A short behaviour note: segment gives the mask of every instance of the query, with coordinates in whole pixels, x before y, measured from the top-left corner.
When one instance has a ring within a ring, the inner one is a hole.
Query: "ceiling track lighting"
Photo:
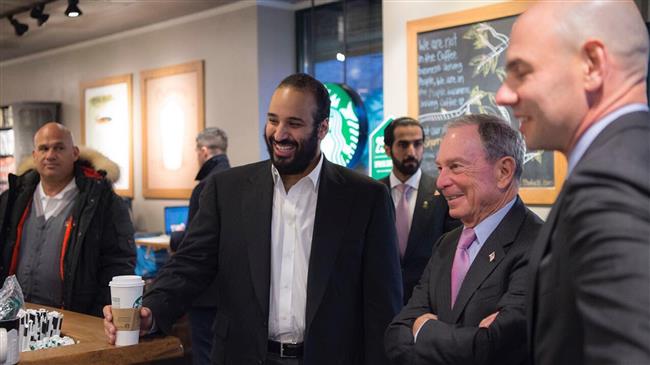
[[[8,19],[14,28],[17,36],[22,36],[29,29],[28,25],[19,22],[18,20],[14,19],[12,15],[8,15]]]
[[[44,9],[45,5],[44,3],[41,3],[36,5],[32,8],[30,13],[30,17],[36,19],[39,27],[43,25],[49,18],[49,14],[44,13]]]
[[[83,13],[82,12],[77,5],[78,5],[79,0],[68,0],[68,6],[66,10],[65,11],[65,15],[69,17],[77,17],[82,15]]]
[[[15,16],[21,13],[29,11],[29,16],[37,21],[39,27],[48,21],[50,14],[44,13],[45,5],[58,0],[41,0],[37,2],[33,2],[29,5],[12,9],[9,11],[0,13],[0,19],[7,16],[7,18],[14,28],[16,36],[21,36],[29,30],[29,26],[17,20]],[[78,6],[79,0],[68,0],[68,6],[65,11],[65,15],[69,17],[77,17],[83,14]]]

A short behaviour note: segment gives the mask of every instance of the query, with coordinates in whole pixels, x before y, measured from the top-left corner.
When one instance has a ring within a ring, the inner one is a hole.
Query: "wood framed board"
[[[195,139],[198,133],[204,129],[204,62],[201,60],[140,72],[142,125],[143,197],[148,198],[177,199],[189,199],[192,191],[196,184],[194,179],[198,166],[195,150],[196,146]]]
[[[512,26],[517,16],[529,6],[530,2],[522,1],[511,1],[464,11],[407,22],[408,94],[408,114],[420,120],[426,135],[424,156],[422,166],[423,171],[435,177],[437,173],[435,161],[444,125],[464,114],[484,113],[497,115],[509,122],[517,130],[518,122],[510,109],[496,104],[495,95],[505,77],[505,57]],[[527,204],[552,204],[560,190],[566,174],[566,159],[558,152],[526,151],[520,194]]]
[[[134,190],[133,167],[133,140],[132,135],[133,131],[132,112],[132,74],[120,75],[122,76],[109,77],[94,81],[81,83],[81,144],[90,147],[105,155],[119,166],[120,178],[116,181],[114,186],[116,193],[122,196],[132,198]]]

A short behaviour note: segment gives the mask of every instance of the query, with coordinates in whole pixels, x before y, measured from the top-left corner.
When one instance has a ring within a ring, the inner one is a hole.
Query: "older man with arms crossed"
[[[541,220],[525,206],[517,194],[523,165],[524,145],[520,135],[503,121],[495,117],[486,115],[463,116],[447,126],[436,160],[440,173],[436,184],[448,202],[451,216],[459,219],[464,225],[442,236],[409,302],[389,326],[385,337],[387,353],[393,364],[520,364],[525,362],[525,312],[524,308],[528,252],[542,224]]]
[[[632,1],[584,1],[580,2],[540,2],[519,17],[514,26],[507,56],[507,77],[497,96],[497,103],[511,106],[521,122],[521,130],[530,149],[560,150],[569,160],[568,176],[531,253],[531,270],[528,324],[530,340],[530,359],[533,364],[650,364],[650,116],[647,105],[646,82],[648,59],[648,33],[639,12]]]

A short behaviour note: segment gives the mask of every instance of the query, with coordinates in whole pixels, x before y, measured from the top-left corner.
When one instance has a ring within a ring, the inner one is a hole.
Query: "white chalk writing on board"
[[[518,127],[518,123],[508,109],[497,105],[495,99],[496,91],[505,77],[504,59],[514,16],[500,19],[419,33],[417,37],[417,70],[419,119],[423,126],[427,137],[423,167],[426,173],[437,175],[435,160],[444,124],[462,115],[472,113],[483,113],[497,115],[509,122],[514,127]],[[522,186],[553,186],[553,160],[551,154],[538,151],[528,151],[524,158],[525,168]]]

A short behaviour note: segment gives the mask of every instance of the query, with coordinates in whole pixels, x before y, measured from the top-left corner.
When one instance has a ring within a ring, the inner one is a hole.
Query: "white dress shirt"
[[[36,209],[36,216],[40,216],[44,215],[44,219],[47,221],[50,217],[58,215],[67,205],[73,201],[79,191],[74,178],[60,191],[60,192],[53,196],[47,196],[44,191],[41,180],[38,185],[34,193],[34,200],[35,200],[41,203],[35,205]]]
[[[407,196],[407,199],[409,207],[409,231],[412,223],[413,217],[416,204],[417,196],[418,189],[422,173],[421,169],[418,169],[411,177],[404,182],[404,184],[411,186],[411,190]],[[389,178],[391,189],[391,196],[396,210],[397,206],[402,196],[402,192],[395,187],[403,183],[395,176],[393,171],[390,172]]]
[[[272,164],[272,171],[274,186],[271,237],[271,269],[269,319],[269,338],[276,341],[283,342],[298,343],[303,342],[305,322],[308,270],[317,202],[319,181],[323,158],[321,153],[320,160],[314,170],[300,180],[286,192],[283,182],[276,168]]]

